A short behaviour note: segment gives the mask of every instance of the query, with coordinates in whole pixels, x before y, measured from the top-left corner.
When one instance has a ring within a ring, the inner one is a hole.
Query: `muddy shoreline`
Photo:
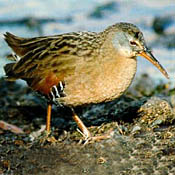
[[[120,174],[155,174],[164,174],[175,173],[174,165],[175,149],[174,141],[175,135],[174,118],[175,120],[174,109],[175,105],[174,100],[174,90],[170,88],[170,84],[162,84],[151,86],[144,86],[139,81],[146,79],[145,83],[153,85],[151,78],[146,75],[142,75],[128,91],[128,92],[119,99],[112,102],[82,107],[75,109],[86,125],[94,135],[101,135],[108,132],[112,138],[102,141],[84,145],[80,141],[83,137],[76,131],[77,127],[71,118],[69,111],[65,108],[54,108],[52,120],[52,134],[56,139],[57,143],[47,143],[41,144],[37,142],[37,138],[31,141],[31,133],[38,131],[45,124],[46,106],[46,101],[35,95],[30,88],[22,86],[14,82],[7,82],[2,78],[0,81],[0,107],[1,120],[21,128],[25,132],[22,134],[17,134],[10,130],[0,129],[0,174],[14,175],[31,174],[36,174],[40,175],[45,174],[69,174],[116,174],[117,172]],[[123,131],[121,135],[119,128]]]

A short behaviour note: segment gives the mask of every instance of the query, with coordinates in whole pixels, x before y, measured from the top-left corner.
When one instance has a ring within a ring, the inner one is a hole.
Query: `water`
[[[151,27],[153,21],[156,16],[168,15],[175,16],[175,11],[174,13],[175,5],[174,0],[158,0],[160,1],[154,0],[150,1],[144,0],[135,0],[131,1],[127,0],[123,1],[124,0],[112,1],[116,3],[116,8],[114,8],[110,11],[106,10],[103,18],[90,18],[89,16],[97,6],[107,3],[112,2],[107,0],[89,0],[85,1],[77,0],[62,0],[61,3],[57,0],[44,0],[32,0],[28,1],[24,0],[18,0],[14,1],[10,0],[0,0],[0,22],[9,20],[12,21],[21,19],[25,17],[33,17],[43,19],[51,18],[58,19],[71,18],[73,22],[64,22],[66,21],[43,23],[42,26],[42,35],[48,35],[74,31],[86,30],[91,31],[100,31],[109,25],[122,21],[129,22],[136,24],[143,32],[148,45],[152,46],[152,44],[158,36],[154,33]],[[25,37],[39,36],[38,30],[29,28],[24,25],[9,25],[0,23],[0,76],[4,76],[3,67],[7,62],[5,55],[11,51],[7,46],[3,40],[3,33],[8,31],[17,35]],[[153,50],[154,55],[161,63],[166,69],[169,72],[172,82],[174,78],[175,53],[175,49],[167,49],[166,47],[158,46],[154,45]],[[146,60],[139,57],[138,60],[138,69],[137,76],[141,73],[148,73],[156,79],[161,79],[165,80],[161,73],[150,63]],[[167,30],[174,33],[174,24],[172,24]]]

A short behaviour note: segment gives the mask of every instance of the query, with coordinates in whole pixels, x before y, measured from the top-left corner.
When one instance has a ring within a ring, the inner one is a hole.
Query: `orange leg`
[[[46,129],[47,133],[50,133],[50,129],[51,117],[52,104],[50,103],[48,103],[47,112],[47,116],[46,125]]]
[[[49,136],[50,134],[51,119],[51,115],[52,105],[51,103],[48,103],[47,112],[46,127],[46,133],[45,134],[47,135],[42,136],[44,137],[40,139],[40,143],[42,143],[42,144],[47,141],[47,142],[54,143],[57,141],[54,137],[54,136],[49,137],[51,136]]]
[[[73,109],[74,108],[71,108],[73,113],[73,117],[74,121],[75,121],[82,132],[86,139],[91,138],[91,134],[87,128],[78,116]]]
[[[73,113],[73,117],[74,121],[75,121],[82,132],[82,134],[85,138],[86,141],[85,144],[89,141],[91,140],[94,141],[92,140],[96,141],[110,138],[110,135],[108,134],[100,136],[91,136],[91,134],[88,129],[81,120],[75,112],[73,108],[71,108]]]

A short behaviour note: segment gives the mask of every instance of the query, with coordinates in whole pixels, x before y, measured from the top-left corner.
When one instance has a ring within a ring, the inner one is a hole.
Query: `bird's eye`
[[[132,41],[130,41],[130,43],[132,46],[136,46],[138,44],[136,42]]]

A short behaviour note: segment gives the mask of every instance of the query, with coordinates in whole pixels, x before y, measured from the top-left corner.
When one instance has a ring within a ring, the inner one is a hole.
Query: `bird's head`
[[[153,55],[146,45],[142,32],[134,25],[129,23],[119,23],[112,26],[112,30],[114,30],[112,42],[114,47],[119,55],[122,57],[127,58],[136,58],[136,56],[141,56],[145,58],[151,62],[154,65],[164,74],[166,78],[170,78],[169,77],[166,71],[161,65],[158,61]]]

